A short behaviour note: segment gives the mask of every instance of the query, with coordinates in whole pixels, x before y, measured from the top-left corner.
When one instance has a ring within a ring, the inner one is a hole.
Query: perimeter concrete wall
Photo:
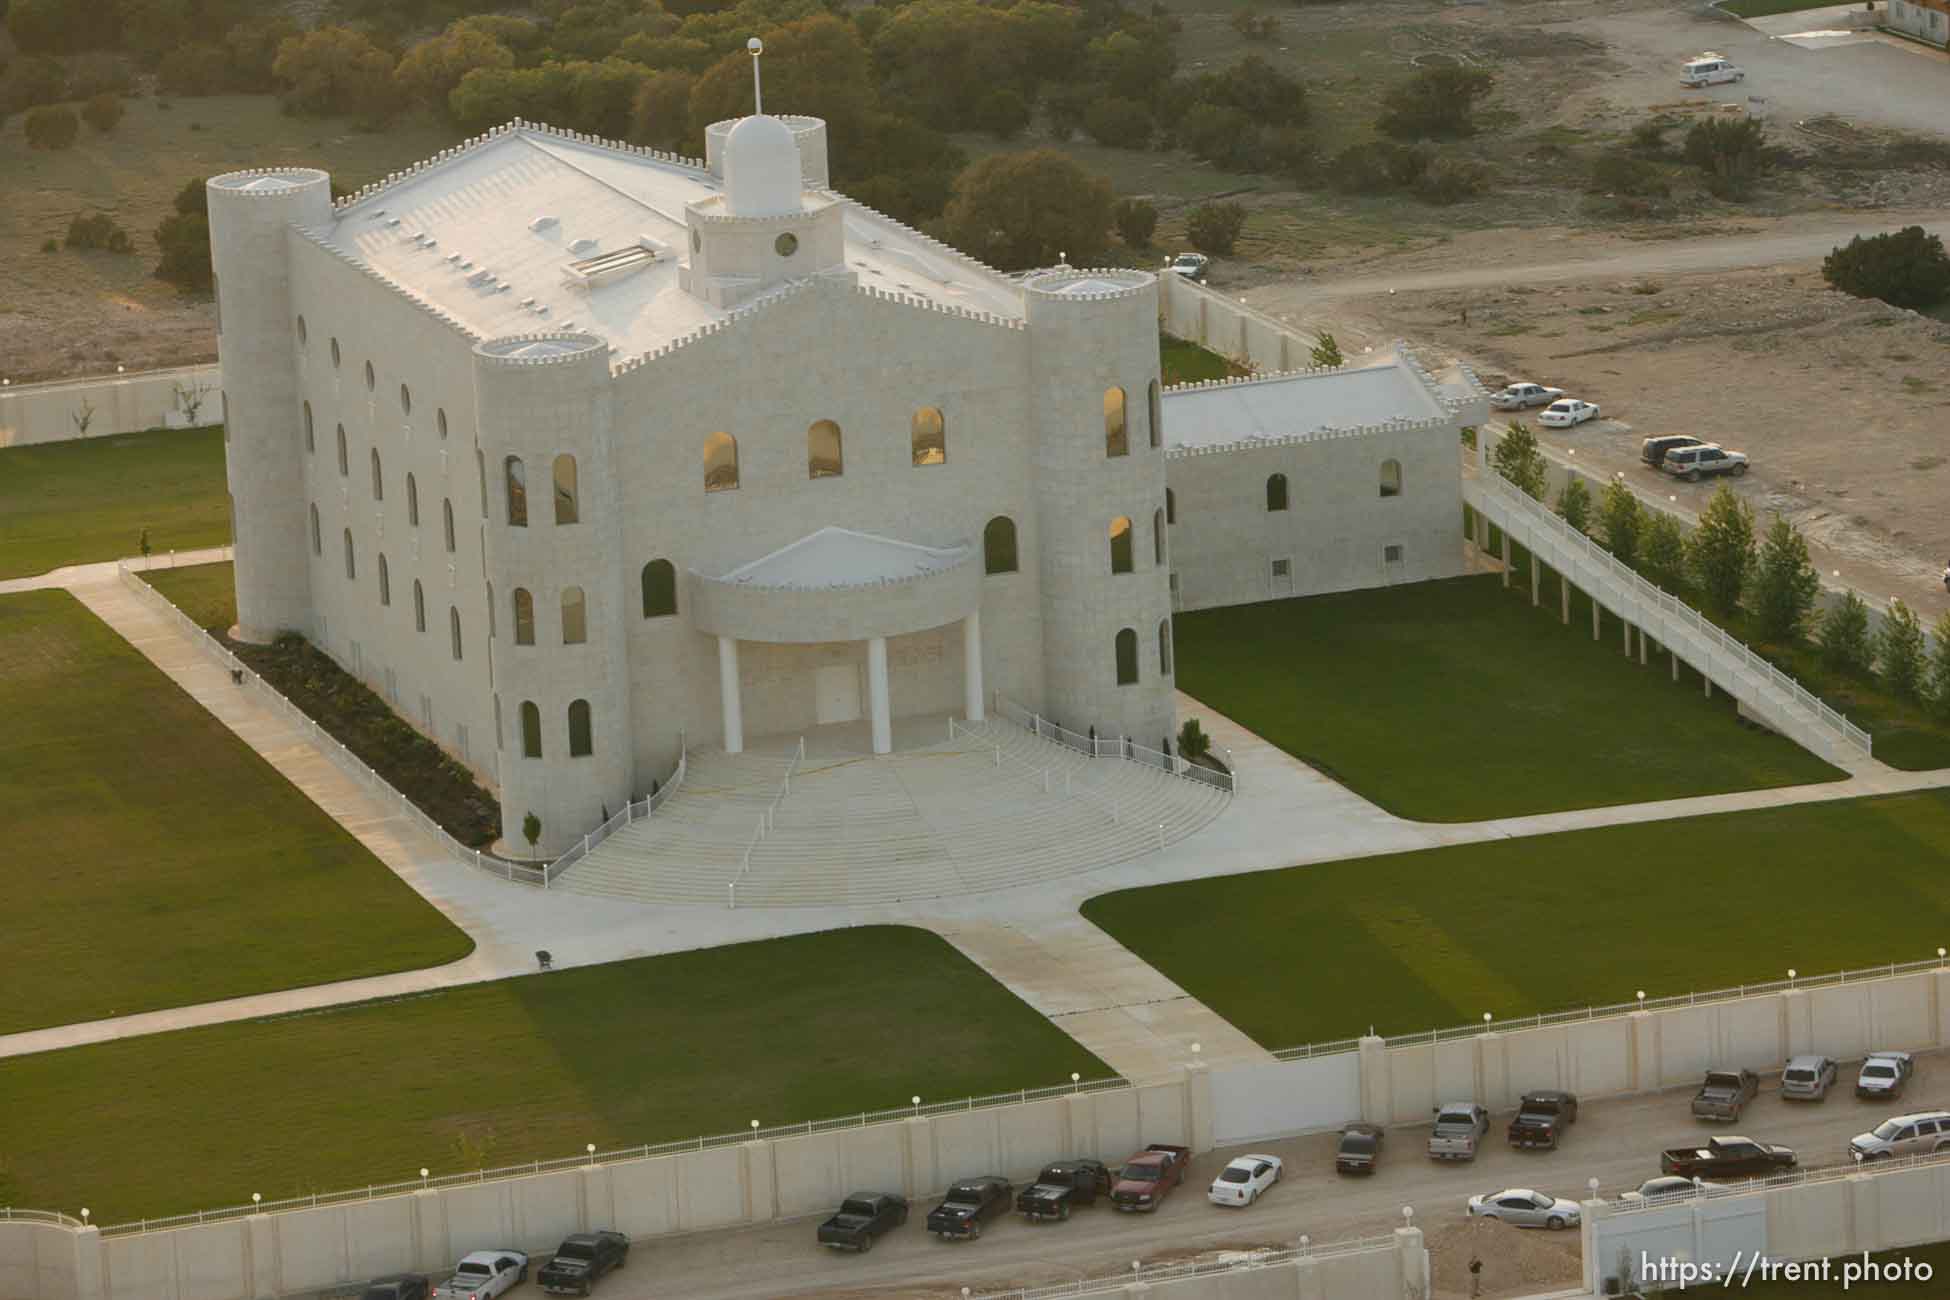
[[[0,388],[0,448],[101,437],[156,428],[186,427],[191,423],[178,392],[202,391],[195,424],[208,425],[221,420],[223,407],[222,378],[219,366],[208,365],[31,384],[13,384]]]
[[[1262,372],[1293,370],[1311,365],[1311,344],[1295,333],[1293,327],[1173,273],[1160,273],[1160,326],[1166,333],[1191,341]]]

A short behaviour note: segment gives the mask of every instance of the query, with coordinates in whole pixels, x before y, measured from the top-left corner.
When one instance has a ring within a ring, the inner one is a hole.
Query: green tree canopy
[[[1591,493],[1582,475],[1572,472],[1558,498],[1556,512],[1567,524],[1581,533],[1588,533],[1591,521],[1592,501]]]
[[[1834,249],[1823,261],[1823,277],[1833,287],[1853,296],[1878,299],[1900,307],[1919,309],[1934,305],[1950,294],[1950,258],[1940,237],[1916,225],[1897,231],[1853,238],[1848,245]]]
[[[1777,513],[1761,544],[1755,573],[1752,606],[1764,638],[1791,644],[1802,639],[1820,591],[1820,579],[1809,559],[1806,543],[1800,531]]]
[[[1745,501],[1724,484],[1717,490],[1694,530],[1688,546],[1689,560],[1703,599],[1714,612],[1727,615],[1736,610],[1752,572],[1755,553],[1752,511]]]
[[[1384,110],[1376,125],[1384,134],[1404,139],[1426,138],[1449,139],[1474,135],[1476,128],[1474,113],[1477,103],[1488,96],[1494,88],[1494,77],[1487,70],[1470,67],[1439,67],[1419,71],[1383,97]]]
[[[1542,501],[1546,487],[1547,463],[1536,441],[1535,435],[1521,420],[1512,420],[1503,436],[1496,443],[1492,456],[1493,467],[1516,486],[1534,499]]]
[[[1634,566],[1638,560],[1641,538],[1645,530],[1647,512],[1637,496],[1622,479],[1615,477],[1608,481],[1600,499],[1598,515],[1606,547],[1621,563]]]
[[[1891,601],[1875,639],[1876,668],[1885,686],[1899,698],[1914,701],[1919,700],[1927,667],[1924,635],[1915,612],[1899,599]]]
[[[349,27],[327,26],[283,40],[273,65],[274,74],[286,88],[286,102],[295,113],[323,115],[356,115],[368,122],[382,122],[391,117],[399,102],[393,80],[395,60],[363,34]]]
[[[1098,262],[1107,245],[1113,199],[1108,181],[1090,173],[1069,156],[1050,148],[991,156],[974,163],[958,176],[941,224],[949,243],[1003,270],[1051,265],[1062,252],[1077,266]]]

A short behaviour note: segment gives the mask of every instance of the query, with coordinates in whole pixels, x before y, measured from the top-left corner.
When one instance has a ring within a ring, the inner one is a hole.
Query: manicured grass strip
[[[471,952],[472,942],[252,750],[64,590],[0,596],[0,826],[6,827],[8,867],[0,876],[0,913],[6,920],[0,1034],[445,963]]]
[[[0,1071],[0,1112],[5,1114],[12,1204],[91,1209],[98,1223],[200,1208],[410,1178],[424,1165],[440,1173],[580,1153],[589,1141],[603,1149],[739,1131],[755,1118],[768,1125],[902,1106],[912,1094],[941,1101],[1110,1073],[1109,1069],[934,934],[902,927],[860,928],[555,972],[286,1019],[197,1029],[11,1060]]]
[[[1761,1280],[1758,1273],[1750,1283],[1718,1284],[1722,1290],[1734,1290],[1753,1300],[1857,1300],[1864,1295],[1913,1300],[1950,1291],[1950,1242],[1880,1252],[1870,1257],[1869,1267],[1881,1270],[1874,1281],[1862,1280],[1867,1274],[1846,1275],[1845,1268],[1862,1269],[1863,1259],[1860,1254],[1829,1259],[1826,1277],[1806,1274],[1794,1279]],[[1926,1277],[1916,1270],[1925,1266],[1931,1271]],[[1697,1286],[1704,1293],[1708,1287]]]
[[[1160,333],[1161,381],[1166,386],[1183,383],[1240,376],[1249,373],[1245,368],[1195,342]]]
[[[230,540],[222,428],[160,431],[0,450],[0,548],[0,579],[37,574],[62,566],[137,555],[141,531],[147,528],[154,553],[221,545]]]
[[[1718,7],[1731,14],[1744,18],[1754,18],[1834,6],[1836,0],[1727,0]]]
[[[1384,1036],[1475,1022],[1487,1011],[1501,1018],[1629,1000],[1640,989],[1655,997],[1781,978],[1789,966],[1810,974],[1929,957],[1950,933],[1950,792],[1935,791],[1506,840],[1124,891],[1092,899],[1083,914],[1232,1022],[1272,1049],[1357,1035],[1372,1025]],[[1225,953],[1272,954],[1266,961],[1226,961]],[[1848,924],[1868,908],[1875,925]]]
[[[1569,626],[1560,623],[1555,578],[1544,578],[1543,608],[1530,607],[1527,576],[1518,575],[1507,593],[1497,577],[1475,577],[1177,615],[1178,687],[1391,811],[1421,821],[1464,821],[1831,780],[1842,774],[1784,738],[1744,725],[1724,692],[1704,700],[1698,675],[1683,670],[1677,685],[1660,657],[1643,667],[1623,656],[1620,625],[1607,614],[1593,642],[1587,600],[1575,594]]]
[[[268,646],[232,642],[226,632],[236,623],[234,565],[224,563],[144,571],[141,576],[221,642],[309,717],[465,845],[486,849],[499,836],[501,812],[498,800],[479,784],[472,772],[398,715],[379,695],[301,637],[287,636]]]

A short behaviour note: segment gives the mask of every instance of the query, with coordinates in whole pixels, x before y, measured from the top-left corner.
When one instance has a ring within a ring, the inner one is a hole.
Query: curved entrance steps
[[[653,817],[615,833],[557,880],[553,888],[647,902],[727,905],[735,881],[737,907],[863,905],[978,893],[1057,878],[1145,855],[1194,833],[1226,809],[1229,793],[1120,758],[1090,758],[1001,720],[958,727],[955,740],[888,755],[847,755],[801,760],[792,767],[789,791],[777,804],[770,833],[753,845],[755,828],[774,800],[790,763],[786,758],[698,750],[690,755],[686,783]]]

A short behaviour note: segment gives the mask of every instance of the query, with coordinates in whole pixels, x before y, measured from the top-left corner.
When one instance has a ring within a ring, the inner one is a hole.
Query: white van
[[[1722,55],[1709,52],[1688,61],[1682,67],[1682,85],[1692,88],[1727,82],[1738,82],[1744,80],[1744,71],[1733,64]]]

